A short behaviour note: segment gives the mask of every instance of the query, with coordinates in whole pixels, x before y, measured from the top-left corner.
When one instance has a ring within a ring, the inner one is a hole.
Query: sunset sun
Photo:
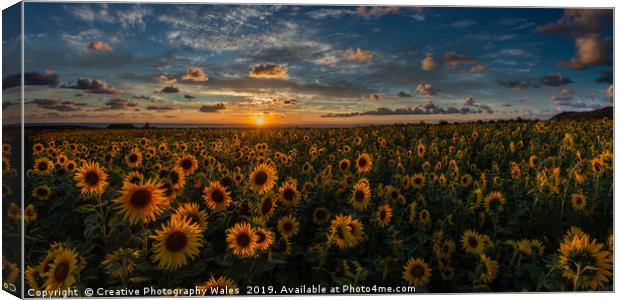
[[[261,126],[265,124],[265,120],[264,117],[260,116],[259,116],[255,118],[255,122],[256,126]]]

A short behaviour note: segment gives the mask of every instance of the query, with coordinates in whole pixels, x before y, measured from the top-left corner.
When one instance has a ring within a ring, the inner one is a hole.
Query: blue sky
[[[587,110],[612,104],[612,10],[575,10],[553,9],[316,6],[258,6],[181,4],[60,4],[26,3],[25,43],[26,69],[32,80],[25,90],[30,122],[122,122],[251,124],[258,118],[269,124],[365,124],[446,120],[451,121],[521,117],[546,117],[561,111]]]

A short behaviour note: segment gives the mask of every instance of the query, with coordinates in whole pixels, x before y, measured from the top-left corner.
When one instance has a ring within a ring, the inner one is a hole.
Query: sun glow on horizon
[[[260,126],[259,127],[264,125],[265,124],[265,120],[264,117],[260,116],[258,116],[255,118],[255,122],[256,126]]]

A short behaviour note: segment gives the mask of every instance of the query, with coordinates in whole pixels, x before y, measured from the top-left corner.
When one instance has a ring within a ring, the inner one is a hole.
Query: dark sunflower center
[[[358,161],[358,165],[361,167],[365,167],[367,164],[367,163],[366,159],[362,158],[361,157]]]
[[[254,180],[255,184],[261,186],[265,184],[267,182],[268,178],[268,174],[264,171],[259,171],[255,176]]]
[[[326,211],[322,210],[317,210],[315,213],[315,217],[319,220],[323,220],[325,219],[327,214]]]
[[[421,180],[422,182],[421,178],[418,177],[414,179],[414,183],[417,184],[421,184]]]
[[[272,203],[271,199],[268,198],[264,200],[261,207],[261,211],[263,215],[265,215],[269,213],[271,211],[272,207]]]
[[[583,199],[581,197],[577,197],[576,200],[576,204],[578,204],[578,205],[582,203]]]
[[[293,227],[293,224],[290,222],[286,222],[283,224],[283,228],[285,232],[289,232],[292,231]]]
[[[130,202],[133,207],[141,209],[146,207],[147,206],[148,206],[152,199],[151,198],[151,194],[148,190],[142,189],[134,192],[131,197]]]
[[[68,277],[70,268],[69,263],[70,262],[64,261],[57,265],[54,271],[54,280],[57,282],[62,282]]]
[[[398,193],[394,191],[391,193],[391,198],[394,199],[396,199],[398,197]]]
[[[213,190],[211,194],[211,197],[214,202],[219,203],[223,202],[225,197],[224,198],[224,194],[221,190],[217,189],[215,190]]]
[[[237,242],[240,247],[245,247],[249,246],[250,242],[250,238],[248,234],[244,233],[240,233],[237,237]]]
[[[341,163],[340,166],[341,170],[346,170],[348,168],[348,164],[345,162]]]
[[[183,249],[184,249],[187,244],[187,236],[182,232],[178,232],[178,231],[170,234],[166,240],[165,245],[168,250],[172,252],[177,252]]]
[[[47,196],[48,193],[46,189],[40,188],[36,190],[36,192],[38,196],[43,197]]]
[[[474,237],[469,237],[468,239],[468,243],[470,247],[475,248],[479,247],[478,246],[478,240]]]
[[[100,179],[99,175],[95,172],[91,171],[86,174],[85,179],[86,183],[90,186],[94,186],[98,184]]]
[[[361,190],[356,190],[356,191],[354,196],[356,201],[359,202],[363,202],[365,198],[365,195],[363,191]]]
[[[294,200],[295,195],[295,191],[289,188],[288,188],[284,190],[283,195],[284,199],[290,202]]]
[[[130,154],[129,161],[132,163],[136,163],[138,159],[138,156],[134,154],[132,154],[131,156]]]
[[[424,274],[424,267],[423,267],[419,265],[416,265],[412,267],[410,272],[413,277],[415,278],[419,278],[423,276]]]
[[[40,162],[38,165],[38,169],[43,171],[48,169],[48,163],[46,162]]]
[[[380,211],[380,219],[382,220],[386,219],[387,215],[387,214],[385,210],[381,210],[383,211]]]
[[[257,238],[257,243],[259,243],[259,244],[265,241],[266,237],[266,236],[263,232],[259,231],[256,232]]]
[[[183,159],[181,163],[181,167],[186,170],[191,169],[191,168],[193,164],[191,160],[189,159]]]

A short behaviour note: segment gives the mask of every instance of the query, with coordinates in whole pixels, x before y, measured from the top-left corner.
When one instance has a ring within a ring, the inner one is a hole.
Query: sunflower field
[[[4,215],[17,225],[23,215],[25,223],[25,287],[40,290],[94,287],[219,287],[245,294],[248,286],[350,285],[415,286],[417,292],[613,291],[613,122],[607,119],[594,121],[513,121],[457,124],[401,125],[357,128],[205,129],[104,129],[26,131],[25,209],[3,190],[3,202],[11,202]],[[10,144],[3,144],[4,181],[15,175]]]

